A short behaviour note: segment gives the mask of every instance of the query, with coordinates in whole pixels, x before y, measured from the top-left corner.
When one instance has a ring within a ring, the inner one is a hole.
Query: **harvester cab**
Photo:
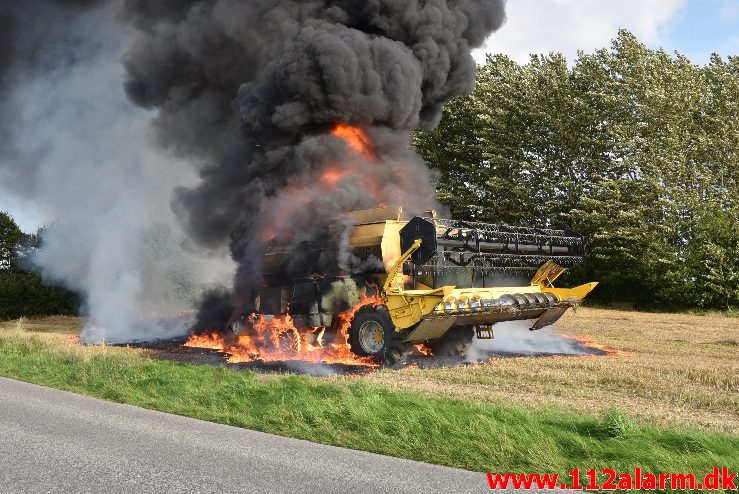
[[[375,268],[348,277],[335,272],[285,280],[284,266],[294,253],[276,245],[266,253],[264,278],[271,285],[254,292],[254,312],[269,317],[289,312],[296,325],[308,329],[323,328],[337,338],[346,338],[354,354],[374,357],[386,365],[402,362],[413,344],[424,343],[436,356],[464,355],[474,338],[492,338],[494,325],[502,321],[531,320],[530,330],[537,330],[555,323],[568,309],[580,303],[598,283],[590,283],[573,288],[555,288],[554,283],[568,268],[584,258],[583,238],[571,231],[506,226],[436,218],[434,213],[404,221],[401,208],[380,208],[371,210],[347,213],[354,224],[349,241],[353,254],[361,259],[376,259]],[[240,331],[244,325],[239,323],[235,330]]]

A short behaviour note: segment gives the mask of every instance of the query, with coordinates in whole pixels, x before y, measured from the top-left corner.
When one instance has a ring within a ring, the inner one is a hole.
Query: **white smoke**
[[[6,165],[17,176],[22,176],[25,190],[17,188],[51,225],[44,235],[44,245],[34,260],[44,275],[82,293],[89,313],[89,323],[96,331],[85,333],[93,339],[116,342],[167,337],[186,330],[186,324],[160,324],[139,322],[150,313],[171,314],[193,308],[203,287],[214,282],[230,283],[234,272],[227,253],[214,253],[209,257],[187,245],[171,210],[170,203],[175,186],[191,186],[196,180],[191,166],[161,150],[151,140],[150,113],[129,103],[122,87],[124,72],[120,60],[128,46],[126,28],[115,20],[117,7],[107,7],[76,18],[72,26],[85,41],[84,47],[72,46],[61,51],[75,62],[52,64],[40,75],[30,77],[12,87],[12,98],[20,112],[12,135],[19,161],[33,159],[33,165],[19,170],[18,163]],[[13,180],[0,182],[0,188],[13,187]],[[84,57],[75,57],[75,50],[85,49]]]
[[[480,340],[475,338],[471,347],[467,350],[466,359],[469,362],[485,361],[492,356],[504,357],[509,356],[536,356],[559,355],[583,355],[592,354],[593,350],[583,346],[577,340],[565,337],[558,333],[555,327],[551,326],[535,331],[528,331],[534,321],[511,321],[494,324],[494,338],[490,340]]]

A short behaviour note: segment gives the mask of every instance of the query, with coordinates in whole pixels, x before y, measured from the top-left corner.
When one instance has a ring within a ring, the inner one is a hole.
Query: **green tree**
[[[16,252],[16,247],[25,237],[25,235],[15,222],[11,215],[4,211],[0,211],[0,269],[10,269],[11,265],[15,264]]]
[[[65,314],[75,314],[80,304],[79,296],[61,287],[45,283],[40,275],[26,269],[27,259],[35,249],[40,247],[42,239],[42,229],[36,234],[25,234],[8,213],[0,212],[0,320],[26,316]]]
[[[471,96],[453,101],[445,110],[441,125],[433,131],[416,134],[413,144],[439,175],[438,197],[459,218],[575,229],[585,236],[590,255],[570,276],[572,282],[599,280],[603,282],[594,296],[602,301],[620,301],[646,306],[727,306],[733,299],[733,263],[731,238],[724,234],[733,227],[731,212],[738,208],[737,183],[739,168],[739,71],[736,56],[725,60],[715,55],[709,64],[699,67],[683,56],[649,49],[628,31],[621,31],[610,48],[582,54],[570,66],[561,54],[533,55],[528,64],[520,65],[504,56],[491,56],[479,70],[477,87]]]
[[[690,272],[694,277],[693,286],[694,296],[700,305],[730,309],[739,303],[739,212],[735,209],[728,211],[719,205],[712,204],[705,208],[705,212],[694,223],[694,235],[685,259],[691,268]]]

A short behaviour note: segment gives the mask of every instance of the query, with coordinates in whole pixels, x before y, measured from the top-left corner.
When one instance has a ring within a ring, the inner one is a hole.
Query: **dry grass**
[[[100,358],[114,358],[123,366],[139,361],[144,354],[143,350],[132,348],[103,345],[89,346],[80,344],[79,333],[82,326],[81,318],[63,316],[55,316],[30,319],[23,318],[11,321],[0,322],[0,343],[6,343],[16,344],[29,349],[37,350],[39,359],[50,357],[86,364]]]
[[[599,414],[614,407],[658,425],[677,425],[737,433],[739,429],[739,319],[715,315],[706,316],[646,313],[582,308],[566,315],[558,324],[559,331],[593,339],[611,348],[629,353],[629,357],[563,357],[496,359],[485,365],[475,367],[427,370],[409,369],[398,372],[380,372],[366,378],[370,381],[393,388],[419,391],[429,395],[500,404],[518,404],[530,409],[546,405],[572,411],[580,411]]]
[[[81,330],[83,322],[81,318],[68,316],[48,316],[28,319],[24,318],[11,321],[0,321],[0,330],[15,330],[28,331],[36,333],[41,333],[46,332],[50,333],[77,334]]]

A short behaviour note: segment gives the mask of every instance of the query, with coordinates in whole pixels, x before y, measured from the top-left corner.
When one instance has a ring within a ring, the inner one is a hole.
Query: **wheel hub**
[[[370,320],[362,324],[359,329],[359,342],[363,350],[369,354],[378,354],[384,346],[385,340],[384,329],[379,322]]]

